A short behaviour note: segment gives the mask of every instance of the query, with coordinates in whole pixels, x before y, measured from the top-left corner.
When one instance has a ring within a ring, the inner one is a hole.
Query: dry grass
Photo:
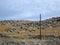
[[[36,29],[38,28],[36,27],[35,26],[36,30],[32,32],[28,32],[30,31],[24,29],[24,30],[19,31],[17,26],[13,26],[17,29],[15,31],[11,32],[6,32],[6,31],[8,28],[13,27],[11,24],[7,24],[6,22],[6,25],[0,27],[0,32],[2,32],[6,34],[8,36],[15,36],[21,38],[22,38],[26,35],[30,34],[35,35],[40,35],[40,29]],[[50,25],[50,27],[42,29],[42,35],[51,35],[60,36],[60,26],[55,27],[51,27]],[[20,25],[20,23],[23,24],[30,23],[28,22],[18,22]],[[31,27],[30,25],[29,29],[31,29],[35,27]],[[18,32],[20,33],[17,33]]]

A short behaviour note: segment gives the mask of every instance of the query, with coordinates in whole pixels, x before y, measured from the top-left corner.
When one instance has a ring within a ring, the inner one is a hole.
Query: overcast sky
[[[39,20],[39,16],[41,12],[42,18],[43,19],[47,19],[47,18],[60,16],[60,0],[0,0],[0,20]]]

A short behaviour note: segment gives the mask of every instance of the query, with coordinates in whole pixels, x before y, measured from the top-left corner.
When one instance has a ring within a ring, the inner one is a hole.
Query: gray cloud
[[[44,19],[54,16],[52,17],[57,16],[59,16],[60,14],[60,0],[0,0],[0,19],[19,19],[19,20],[22,19],[20,20],[27,19],[38,20],[39,18],[40,12],[42,15],[42,19]],[[4,17],[5,18],[3,18],[3,17]]]

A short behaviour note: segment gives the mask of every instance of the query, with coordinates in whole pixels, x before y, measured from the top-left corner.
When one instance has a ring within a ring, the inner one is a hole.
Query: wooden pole
[[[41,39],[41,13],[40,15],[40,41]]]

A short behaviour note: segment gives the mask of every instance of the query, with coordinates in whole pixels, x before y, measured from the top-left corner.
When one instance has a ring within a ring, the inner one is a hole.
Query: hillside
[[[24,39],[28,38],[26,39],[33,39],[31,38],[35,39],[39,39],[40,37],[40,25],[41,27],[42,31],[41,29],[42,35],[43,38],[48,37],[48,38],[51,37],[55,38],[53,37],[60,38],[60,17],[54,17],[49,19],[43,20],[41,21],[41,25],[39,21],[31,21],[25,20],[27,21],[23,20],[6,20],[0,21],[0,37],[5,38],[13,38]]]

